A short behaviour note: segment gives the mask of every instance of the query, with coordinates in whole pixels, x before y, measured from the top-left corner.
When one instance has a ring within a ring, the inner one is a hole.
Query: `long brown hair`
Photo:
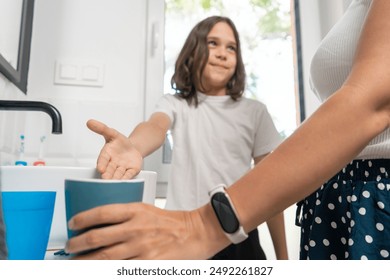
[[[189,34],[179,55],[176,61],[174,73],[171,80],[171,85],[177,95],[187,100],[188,104],[193,104],[198,105],[197,91],[203,91],[202,79],[201,78],[206,64],[208,60],[209,54],[207,42],[207,36],[216,23],[223,22],[227,23],[233,31],[237,46],[236,51],[237,63],[235,72],[227,85],[227,95],[230,95],[233,100],[236,100],[242,96],[244,92],[246,75],[241,53],[241,49],[239,35],[233,22],[229,18],[220,16],[211,16],[197,23]]]

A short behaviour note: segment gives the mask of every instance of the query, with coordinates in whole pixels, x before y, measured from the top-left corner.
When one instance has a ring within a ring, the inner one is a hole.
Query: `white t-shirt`
[[[354,0],[338,23],[331,30],[325,37],[321,43],[312,60],[310,72],[310,82],[312,89],[317,96],[323,101],[340,88],[350,73],[358,42],[372,0]],[[358,155],[358,159],[390,158],[390,129],[388,129],[372,140],[366,148]]]
[[[264,104],[257,101],[245,98],[235,101],[229,96],[208,96],[198,92],[199,102],[198,107],[188,105],[186,100],[170,94],[162,96],[156,106],[155,112],[162,112],[168,115],[171,121],[171,131],[173,139],[173,148],[171,170],[168,184],[166,208],[177,210],[191,210],[203,205],[209,201],[208,192],[218,184],[223,183],[229,186],[250,170],[252,158],[266,154],[274,150],[281,141],[280,137]]]

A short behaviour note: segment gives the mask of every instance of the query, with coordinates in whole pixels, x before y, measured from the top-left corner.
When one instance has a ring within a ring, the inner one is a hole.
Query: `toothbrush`
[[[46,138],[45,136],[41,136],[40,141],[40,145],[38,157],[37,161],[36,161],[32,164],[35,166],[45,166],[46,164],[44,160],[43,159],[44,142]]]
[[[22,166],[26,166],[27,164],[27,163],[24,159],[24,142],[25,138],[23,134],[21,136],[20,134],[20,139],[21,143],[20,141],[19,156],[19,161],[18,159],[15,163],[15,165]]]

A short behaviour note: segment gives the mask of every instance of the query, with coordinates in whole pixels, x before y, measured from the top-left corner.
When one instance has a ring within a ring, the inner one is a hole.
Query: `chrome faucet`
[[[57,108],[52,105],[48,103],[37,101],[28,101],[4,100],[0,100],[0,110],[19,111],[41,111],[47,113],[51,117],[52,121],[52,134],[62,134],[62,120],[61,115]]]

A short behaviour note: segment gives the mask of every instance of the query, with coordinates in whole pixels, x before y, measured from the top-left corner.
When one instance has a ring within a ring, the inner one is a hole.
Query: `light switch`
[[[98,87],[104,87],[104,77],[105,65],[102,61],[94,60],[85,60],[65,59],[61,59],[56,61],[54,84],[63,85],[85,86]]]
[[[99,78],[100,70],[98,67],[91,65],[86,65],[88,66],[83,66],[82,71],[82,79],[86,81],[99,81]]]
[[[59,77],[62,79],[70,80],[74,80],[77,79],[77,66],[73,65],[62,64],[64,65],[60,65],[59,72]]]

